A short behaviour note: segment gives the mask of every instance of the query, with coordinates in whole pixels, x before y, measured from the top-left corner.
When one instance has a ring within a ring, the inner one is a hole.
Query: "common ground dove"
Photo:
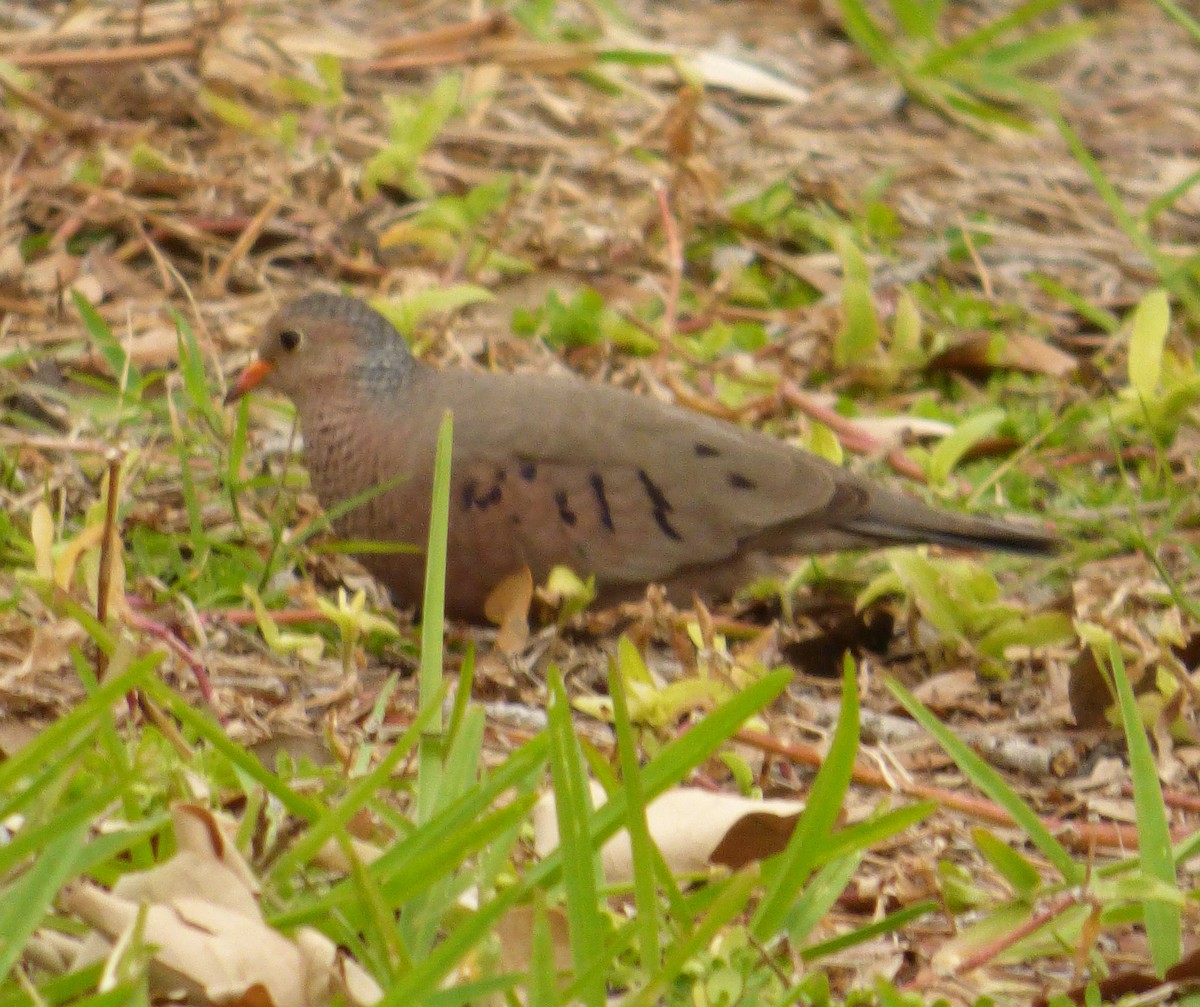
[[[298,408],[313,487],[327,509],[402,475],[407,477],[336,519],[334,528],[345,538],[426,544],[437,430],[447,409],[455,414],[446,601],[450,615],[480,621],[488,594],[501,580],[527,566],[538,583],[558,564],[595,577],[602,598],[619,598],[656,581],[681,596],[724,594],[772,568],[771,557],[911,543],[1035,553],[1051,552],[1056,538],[1045,531],[931,508],[767,435],[621,389],[576,379],[439,370],[415,360],[403,339],[381,314],[350,297],[314,293],[283,308],[266,323],[257,354],[228,395],[231,402],[261,384],[287,394]],[[360,558],[403,605],[422,597],[424,558],[422,554],[364,553]]]

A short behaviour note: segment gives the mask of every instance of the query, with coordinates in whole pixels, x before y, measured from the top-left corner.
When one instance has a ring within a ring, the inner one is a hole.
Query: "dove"
[[[501,581],[527,567],[538,584],[559,564],[594,578],[600,602],[625,599],[658,582],[677,598],[726,596],[791,557],[843,550],[921,543],[1039,555],[1055,550],[1055,533],[1039,527],[937,509],[763,433],[622,389],[577,378],[438,369],[414,358],[405,341],[383,315],[352,297],[317,292],[285,305],[265,323],[254,360],[241,372],[225,401],[236,401],[254,388],[274,389],[292,399],[298,413],[311,485],[326,511],[354,497],[361,501],[332,522],[345,539],[408,543],[423,550],[427,540],[437,434],[446,411],[454,414],[445,604],[449,616],[482,623],[488,596]],[[358,558],[402,606],[421,603],[425,568],[424,553],[364,552]]]

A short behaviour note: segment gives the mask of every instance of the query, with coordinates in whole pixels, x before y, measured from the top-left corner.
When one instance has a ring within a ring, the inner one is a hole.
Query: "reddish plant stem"
[[[109,48],[53,50],[33,53],[12,53],[5,56],[5,60],[19,67],[45,69],[90,66],[112,66],[127,63],[136,63],[175,58],[195,58],[199,52],[199,42],[189,39],[175,39],[158,42],[135,44]]]
[[[668,285],[664,303],[662,334],[664,340],[671,341],[676,333],[677,316],[684,264],[681,241],[669,203],[669,194],[665,185],[659,181],[654,186],[666,244],[668,272]]]
[[[865,432],[850,420],[816,401],[801,391],[790,382],[783,382],[780,387],[780,394],[785,402],[831,429],[846,449],[857,454],[871,454],[880,452],[883,446],[878,440]],[[922,484],[927,481],[924,473],[916,463],[897,448],[886,453],[886,459],[894,471]]]
[[[1005,809],[986,799],[963,795],[956,792],[911,781],[891,779],[880,771],[857,765],[852,773],[854,782],[877,789],[897,790],[915,799],[935,801],[945,807],[957,810],[983,821],[1002,826],[1015,826],[1015,822]],[[1052,816],[1044,816],[1040,819],[1047,829],[1057,833],[1066,833],[1079,848],[1102,847],[1129,851],[1138,849],[1138,836],[1135,828],[1115,823],[1098,823],[1074,821]],[[759,732],[743,730],[736,735],[738,740],[762,751],[782,756],[800,764],[819,768],[823,764],[824,754],[812,746],[784,741]]]

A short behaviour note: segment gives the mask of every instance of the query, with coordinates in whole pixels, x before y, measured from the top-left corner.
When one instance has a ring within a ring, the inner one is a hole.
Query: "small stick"
[[[421,69],[466,63],[471,59],[472,52],[464,47],[440,52],[426,53],[401,54],[353,64],[353,68],[369,72],[379,72]]]
[[[675,334],[678,308],[684,264],[680,238],[669,203],[669,195],[666,187],[661,181],[655,180],[654,189],[659,209],[666,245],[668,268],[668,287],[664,304],[663,327],[663,339],[672,340]]]
[[[102,129],[106,124],[101,121],[78,115],[60,108],[52,102],[12,81],[0,77],[0,91],[6,92],[16,101],[32,109],[64,132],[73,133]]]
[[[502,34],[511,29],[511,23],[507,15],[499,12],[477,19],[441,27],[426,31],[395,36],[381,40],[376,48],[380,56],[390,56],[408,53],[427,53],[434,49],[444,48],[477,39]]]
[[[1080,889],[1074,889],[1057,896],[1027,919],[993,940],[986,943],[962,959],[954,969],[955,975],[965,975],[985,965],[1019,942],[1076,905],[1091,904],[1096,909],[1096,899]]]
[[[931,800],[992,824],[1011,827],[1015,824],[1008,812],[994,802],[915,782],[891,780],[880,771],[855,765],[852,778],[856,783],[879,789],[896,790],[918,800]],[[1051,830],[1071,833],[1075,839],[1090,844],[1128,851],[1138,849],[1138,836],[1135,828],[1115,823],[1098,823],[1067,820],[1054,816],[1041,816],[1041,822]],[[815,746],[786,742],[760,732],[743,729],[735,735],[738,740],[761,751],[782,756],[800,764],[818,767],[823,763],[824,755]]]
[[[818,403],[789,382],[784,382],[779,389],[785,401],[807,415],[829,427],[848,450],[860,454],[870,454],[878,452],[882,447],[879,441],[865,432],[850,420],[831,409]],[[886,459],[893,470],[923,484],[927,481],[925,474],[915,462],[898,449],[887,452]]]
[[[224,294],[233,269],[245,257],[282,204],[283,200],[278,194],[272,193],[241,233],[227,255],[221,262],[207,285],[207,290],[210,296],[220,296]]]
[[[59,451],[75,454],[89,454],[106,455],[112,446],[96,440],[75,440],[63,438],[34,435],[14,434],[0,428],[0,443],[42,451]]]
[[[34,53],[22,53],[8,54],[5,58],[7,62],[25,68],[50,69],[87,66],[111,66],[126,63],[137,63],[174,58],[196,58],[199,53],[199,42],[188,39],[178,39],[159,42],[138,44],[101,49],[54,50]]]
[[[97,589],[97,620],[106,627],[109,613],[109,595],[111,590],[116,534],[117,503],[119,494],[121,466],[125,452],[118,448],[110,448],[107,453],[108,478],[104,530],[100,545],[100,556]],[[101,682],[107,670],[108,656],[100,648],[97,660],[97,680]]]
[[[210,707],[215,708],[215,700],[210,676],[202,659],[167,626],[158,621],[134,611],[130,611],[127,616],[129,626],[160,640],[178,656],[191,669],[200,693]]]
[[[978,252],[972,239],[964,216],[960,211],[957,215],[962,239],[976,269],[984,297],[989,301],[994,300],[994,291],[989,274]]]

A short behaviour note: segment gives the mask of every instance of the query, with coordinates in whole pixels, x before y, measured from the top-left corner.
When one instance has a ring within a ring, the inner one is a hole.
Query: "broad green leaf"
[[[1147,294],[1138,304],[1133,317],[1128,354],[1128,372],[1130,384],[1142,399],[1149,401],[1154,398],[1158,390],[1162,373],[1162,358],[1170,321],[1170,308],[1167,292],[1160,288]]]
[[[977,443],[992,434],[1007,417],[1003,409],[995,408],[972,416],[960,423],[950,435],[940,441],[930,454],[926,472],[932,485],[943,485],[953,470],[966,453]]]
[[[1032,864],[1006,841],[1001,840],[988,830],[983,828],[977,828],[972,831],[972,835],[981,853],[988,861],[1008,882],[1016,893],[1023,898],[1031,897],[1037,890],[1041,882],[1040,875]]]
[[[865,364],[877,352],[881,338],[881,329],[874,302],[869,269],[863,256],[847,230],[841,230],[835,240],[835,247],[842,261],[843,275],[842,302],[843,324],[835,339],[833,353],[835,366],[842,368]]]

